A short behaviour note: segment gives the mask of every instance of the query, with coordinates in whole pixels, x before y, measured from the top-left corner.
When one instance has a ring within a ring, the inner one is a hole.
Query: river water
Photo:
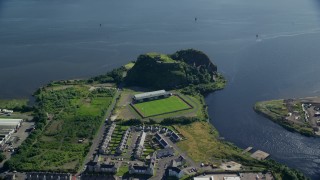
[[[152,51],[166,53],[171,53],[182,48],[194,48],[204,51],[218,65],[219,71],[225,75],[228,81],[227,89],[211,94],[206,98],[212,123],[226,139],[243,148],[250,146],[270,153],[272,158],[300,170],[313,179],[320,179],[320,139],[304,137],[296,133],[289,132],[268,120],[256,114],[251,108],[256,101],[278,98],[300,97],[320,95],[319,69],[320,65],[320,35],[319,12],[320,4],[318,0],[164,0],[18,0],[0,0],[0,98],[8,98],[27,97],[39,87],[53,80],[88,77],[103,73],[136,58],[139,54]]]

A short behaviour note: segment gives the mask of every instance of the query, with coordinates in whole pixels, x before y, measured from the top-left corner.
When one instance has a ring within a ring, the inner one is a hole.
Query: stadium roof
[[[142,100],[142,99],[155,97],[163,95],[167,95],[169,93],[164,90],[157,90],[159,91],[145,92],[147,93],[138,94],[134,95],[134,99],[137,100]]]

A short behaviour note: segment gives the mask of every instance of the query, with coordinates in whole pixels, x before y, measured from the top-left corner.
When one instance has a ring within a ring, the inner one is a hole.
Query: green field
[[[102,88],[91,91],[89,86],[82,85],[70,86],[64,88],[62,86],[54,90],[51,88],[41,89],[35,96],[38,103],[35,116],[37,120],[37,128],[19,148],[19,150],[8,162],[9,168],[21,171],[37,171],[76,172],[81,166],[83,161],[100,126],[104,121],[107,110],[113,100],[116,92],[112,89],[106,89]],[[78,143],[79,138],[85,141],[82,143]]]
[[[177,96],[171,96],[171,97],[163,99],[156,100],[145,102],[140,103],[136,104],[133,105],[135,109],[139,111],[143,116],[144,117],[148,117],[163,114],[178,111],[192,108],[179,97]]]

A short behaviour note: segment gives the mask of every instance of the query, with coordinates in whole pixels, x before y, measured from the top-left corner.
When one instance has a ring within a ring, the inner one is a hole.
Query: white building
[[[214,177],[212,176],[208,177],[194,177],[194,179],[192,180],[214,180]]]
[[[21,119],[0,119],[0,146],[4,145],[9,138],[10,140],[11,135],[20,127],[23,120]]]

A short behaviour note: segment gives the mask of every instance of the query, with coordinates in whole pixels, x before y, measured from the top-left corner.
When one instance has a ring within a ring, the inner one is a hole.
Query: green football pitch
[[[144,117],[156,116],[157,115],[168,113],[183,110],[192,108],[189,105],[183,101],[180,97],[176,96],[170,96],[170,97],[162,99],[145,102],[134,104],[135,109],[139,111],[143,116]]]

